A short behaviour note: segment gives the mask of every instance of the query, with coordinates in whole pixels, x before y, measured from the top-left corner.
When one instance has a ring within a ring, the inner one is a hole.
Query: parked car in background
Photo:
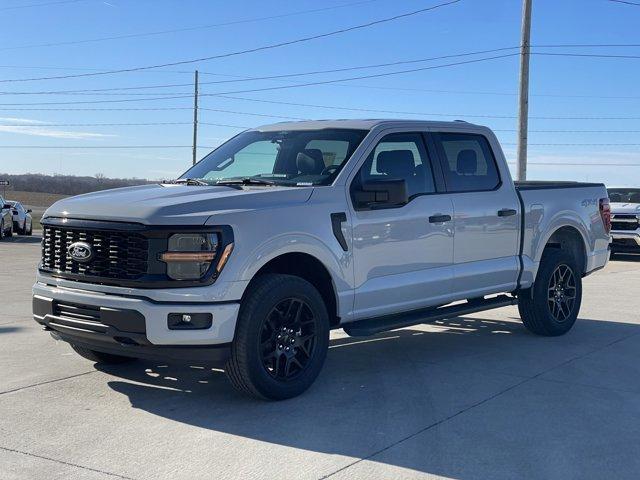
[[[17,233],[23,235],[32,235],[32,222],[31,209],[25,209],[23,205],[19,202],[15,201],[8,201],[7,203],[12,206],[11,210],[13,219],[13,230]]]
[[[640,253],[640,188],[610,188],[608,189],[612,219],[612,228],[611,232],[612,240],[612,252],[629,253]]]
[[[13,232],[13,223],[12,206],[8,204],[2,196],[0,196],[0,240],[6,236],[8,237],[12,236]]]
[[[338,120],[282,123],[247,130],[223,144],[173,182],[97,192],[60,200],[44,213],[42,255],[33,292],[33,318],[83,356],[95,362],[112,363],[143,357],[223,365],[232,384],[240,391],[260,398],[285,399],[302,393],[318,376],[328,350],[330,329],[343,328],[350,336],[363,336],[517,303],[525,328],[540,336],[558,336],[572,329],[580,308],[583,277],[605,266],[609,257],[609,201],[604,184],[568,182],[513,182],[499,142],[490,129],[468,123],[383,120]]]

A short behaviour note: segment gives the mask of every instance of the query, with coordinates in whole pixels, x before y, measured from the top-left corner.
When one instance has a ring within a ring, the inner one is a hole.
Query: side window
[[[356,181],[364,183],[368,180],[397,179],[405,179],[407,184],[407,191],[409,198],[421,194],[435,192],[434,179],[431,166],[421,134],[417,133],[403,133],[399,134],[393,134],[383,137],[362,166]]]
[[[486,138],[481,135],[457,133],[441,133],[434,135],[441,156],[444,160],[443,170],[448,190],[454,192],[477,191],[487,191],[495,189],[500,184],[500,179],[493,154]]]

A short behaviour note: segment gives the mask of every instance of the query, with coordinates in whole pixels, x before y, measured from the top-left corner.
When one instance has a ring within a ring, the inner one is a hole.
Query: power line
[[[66,102],[45,102],[23,103],[0,103],[0,106],[34,106],[57,105],[65,105],[88,104],[122,103],[132,102],[149,101],[163,100],[187,98],[192,98],[192,95],[181,95],[179,96],[166,96],[162,97],[140,98],[127,99],[109,100],[78,101]]]
[[[502,47],[493,49],[475,51],[462,53],[409,60],[349,67],[320,70],[267,76],[257,77],[248,77],[230,80],[222,80],[206,82],[202,82],[202,84],[218,84],[242,82],[250,81],[278,79],[313,75],[329,73],[334,73],[374,68],[379,68],[407,64],[420,63],[430,61],[470,56],[516,49],[519,47]]]
[[[42,128],[51,127],[86,127],[109,126],[152,126],[175,125],[191,125],[191,122],[151,122],[147,123],[40,123],[36,124],[14,123],[15,124],[0,123],[0,127],[22,127],[35,128],[44,127]],[[219,124],[218,124],[218,126],[224,126]]]
[[[613,163],[599,164],[587,163],[553,162],[528,162],[528,165],[551,166],[581,166],[602,167],[606,167],[606,168],[614,166],[627,167],[640,167],[640,163]],[[516,162],[506,162],[510,165],[516,165]]]
[[[0,8],[0,11],[13,10],[23,9],[28,8],[46,6],[65,4],[76,3],[87,0],[60,0],[58,1],[48,2],[33,4],[22,5],[5,7]]]
[[[252,112],[244,112],[228,110],[211,108],[199,107],[199,110],[207,111],[211,111],[221,113],[228,113],[233,114],[254,116],[274,118],[279,118],[293,120],[309,120],[309,118],[288,116],[273,115],[269,114],[264,114]]]
[[[424,62],[436,60],[469,56],[491,53],[508,50],[516,49],[519,47],[502,47],[493,49],[483,50],[417,59],[376,64],[364,65],[349,67],[320,70],[277,75],[256,77],[245,76],[227,75],[236,78],[233,80],[229,80],[198,82],[202,85],[209,84],[216,84],[241,82],[285,78],[348,71],[391,66]],[[56,90],[52,91],[20,92],[0,92],[0,94],[14,94],[18,95],[33,94],[69,94],[95,92],[105,92],[114,91],[165,88],[173,87],[192,86],[192,83],[174,83],[172,84],[149,85],[126,87],[117,87],[93,89]],[[219,74],[209,73],[209,75],[221,75]]]
[[[0,83],[33,81],[63,79],[96,76],[147,70],[180,65],[197,63],[216,59],[225,58],[282,47],[337,35],[356,30],[362,29],[416,15],[461,2],[461,0],[450,0],[433,6],[377,20],[320,34],[300,38],[288,41],[271,44],[244,50],[187,60],[144,66],[90,73],[45,77],[39,77],[16,79],[1,79]]]
[[[542,52],[532,52],[531,55],[542,56],[550,56],[573,57],[580,57],[603,58],[607,58],[630,59],[639,59],[640,55],[627,55],[605,54],[590,54],[568,53]]]
[[[202,96],[217,96],[231,94],[269,91],[320,85],[332,84],[345,81],[384,77],[429,70],[431,70],[480,62],[517,56],[517,52],[511,54],[507,54],[489,57],[445,64],[397,71],[351,77],[329,80],[311,82],[282,86],[266,87],[253,89],[237,90],[225,92],[220,92],[208,94],[202,94]]]
[[[529,132],[534,133],[590,133],[588,134],[597,133],[640,133],[640,130],[575,130],[557,129],[535,130],[529,129]],[[491,129],[495,132],[516,132],[516,129]]]
[[[617,3],[635,6],[640,6],[640,3],[630,1],[626,0],[608,0],[608,1],[613,3]]]
[[[43,44],[34,44],[5,47],[0,48],[0,50],[10,50],[62,46],[92,43],[115,40],[137,38],[162,35],[167,34],[199,30],[210,29],[218,27],[229,26],[248,23],[253,23],[268,20],[284,18],[339,9],[376,2],[381,0],[365,0],[346,4],[287,13],[269,16],[238,20],[212,24],[149,32],[126,34],[70,41],[42,43]],[[55,2],[58,3],[67,3],[71,1],[85,1],[83,0],[67,0],[67,2]],[[9,7],[12,8],[22,8],[20,7]]]
[[[465,117],[472,118],[515,119],[515,115],[474,114],[425,112],[390,110],[366,108],[346,107],[331,105],[302,103],[260,99],[225,95],[217,95],[221,98],[225,98],[252,102],[314,108],[375,113],[383,113],[407,115],[434,116],[463,118]],[[613,117],[591,116],[531,116],[528,118],[539,120],[640,120],[640,117]]]
[[[0,108],[0,111],[160,111],[183,110],[193,110],[192,107],[167,107],[135,108],[25,108],[22,107],[18,108]]]
[[[529,146],[640,146],[640,143],[529,143]],[[512,146],[517,144],[514,143],[502,143],[502,145],[507,145]]]
[[[389,72],[337,79],[327,80],[270,87],[229,91],[230,92],[208,93],[199,94],[201,97],[212,96],[219,96],[228,94],[257,92],[322,85],[331,84],[345,81],[369,78],[377,78],[429,70],[445,68],[462,65],[516,56],[517,52],[512,54],[508,54],[463,61],[425,67]],[[0,106],[45,105],[87,104],[110,103],[116,103],[142,101],[164,100],[191,97],[189,94],[182,96],[168,96],[151,98],[89,101],[59,102],[22,103],[0,104]]]
[[[96,146],[68,146],[70,145],[56,146],[30,145],[0,145],[0,148],[5,149],[144,149],[184,148],[191,148],[191,145],[126,145],[108,146],[104,145]],[[202,147],[206,149],[210,147]]]

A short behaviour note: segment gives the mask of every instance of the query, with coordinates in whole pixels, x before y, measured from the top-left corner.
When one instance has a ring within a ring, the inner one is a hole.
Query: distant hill
[[[86,176],[54,175],[32,174],[26,174],[12,175],[0,173],[0,180],[9,180],[10,185],[6,190],[7,198],[11,197],[11,191],[34,192],[64,195],[73,195],[114,188],[155,183],[144,179],[131,178],[127,179],[113,178],[108,178],[98,173],[94,177]],[[1,192],[3,187],[0,187]]]

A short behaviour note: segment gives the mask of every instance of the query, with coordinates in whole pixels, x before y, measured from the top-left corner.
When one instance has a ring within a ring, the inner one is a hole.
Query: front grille
[[[149,244],[148,239],[138,233],[103,230],[88,230],[44,225],[43,228],[41,269],[60,274],[67,274],[115,279],[134,280],[146,274],[148,269],[148,254]],[[68,247],[75,242],[86,242],[91,246],[95,256],[87,263],[81,263],[73,260],[68,254]]]
[[[53,314],[60,317],[99,322],[100,320],[100,307],[68,303],[64,303],[59,301],[54,301],[53,306]]]
[[[107,333],[109,327],[101,322],[101,318],[100,307],[59,302],[54,300],[52,307],[52,312],[57,318],[54,323],[64,326],[81,329],[103,334]]]
[[[633,231],[638,229],[639,225],[639,221],[637,215],[629,215],[619,214],[612,216],[612,230],[625,231]]]

